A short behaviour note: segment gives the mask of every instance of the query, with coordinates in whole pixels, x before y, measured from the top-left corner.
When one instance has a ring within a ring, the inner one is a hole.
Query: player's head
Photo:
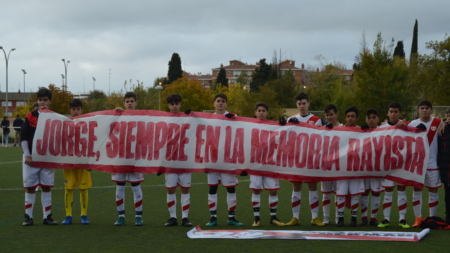
[[[137,105],[137,97],[135,93],[133,92],[127,92],[124,96],[124,105],[126,110],[135,110]]]
[[[49,89],[45,88],[41,88],[37,93],[37,97],[38,101],[39,110],[44,109],[48,109],[52,101],[52,93]]]
[[[7,116],[3,116],[5,117],[2,119],[6,121],[8,118]]]
[[[79,99],[74,99],[69,103],[70,109],[70,113],[72,117],[74,117],[78,116],[82,114],[82,101]]]
[[[310,104],[309,98],[308,97],[306,93],[302,92],[301,92],[296,95],[296,105],[301,115],[306,116],[306,115],[308,112],[308,108]]]
[[[338,111],[336,106],[332,104],[330,104],[326,106],[324,110],[326,119],[328,123],[333,125],[337,123],[338,119]]]
[[[176,113],[180,112],[180,109],[182,105],[182,97],[180,94],[176,93],[172,93],[166,97],[166,102],[168,103],[168,107],[170,110],[170,112]]]
[[[32,107],[32,111],[34,111],[38,109],[39,109],[39,105],[36,101],[36,103],[33,103]]]
[[[16,116],[17,119],[20,119],[21,117],[18,113]]]
[[[222,93],[217,93],[214,98],[214,102],[213,104],[216,111],[224,111],[227,107],[227,97],[226,95]]]
[[[402,115],[402,108],[400,104],[395,102],[393,102],[389,104],[388,109],[388,113],[389,121],[394,124],[398,123],[399,120]]]
[[[373,129],[377,127],[378,125],[379,117],[378,113],[376,109],[371,108],[366,111],[366,122],[369,127],[369,128]]]
[[[264,102],[258,102],[255,106],[255,115],[257,119],[266,120],[267,116],[268,116],[269,106]]]
[[[431,102],[427,101],[428,100],[424,100],[420,102],[419,103],[417,107],[420,118],[429,118],[431,115],[432,110],[432,106]]]
[[[356,122],[358,121],[359,111],[355,106],[349,106],[345,111],[345,118],[347,126],[356,126]]]

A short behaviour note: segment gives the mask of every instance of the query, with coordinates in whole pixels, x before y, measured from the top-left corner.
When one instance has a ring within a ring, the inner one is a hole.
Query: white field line
[[[4,162],[0,163],[0,165],[3,164],[17,163],[23,162],[21,161],[12,161],[10,162]]]

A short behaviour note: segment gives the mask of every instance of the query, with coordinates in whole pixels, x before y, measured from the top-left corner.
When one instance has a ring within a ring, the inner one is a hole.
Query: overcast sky
[[[174,51],[180,55],[183,69],[188,72],[205,74],[221,64],[228,65],[229,60],[239,59],[249,64],[254,64],[262,58],[271,61],[274,50],[282,50],[282,57],[295,60],[298,68],[302,63],[313,68],[320,64],[314,57],[321,54],[328,62],[340,61],[350,69],[360,49],[363,31],[370,49],[379,31],[387,42],[393,38],[404,42],[406,55],[409,56],[415,19],[419,21],[419,53],[429,53],[424,44],[432,39],[442,41],[450,30],[450,0],[421,1],[385,0],[372,1],[360,0],[271,1],[259,0],[220,1],[206,0],[168,0],[164,1],[140,0],[119,1],[115,0],[66,1],[62,0],[22,0],[18,1],[0,0],[0,44],[8,52],[12,47],[17,49],[10,54],[9,69],[9,92],[17,92],[19,88],[23,91],[23,75],[21,68],[26,70],[26,91],[34,91],[39,87],[53,83],[60,86],[64,72],[63,58],[70,61],[68,69],[68,89],[74,93],[93,90],[93,76],[97,79],[95,87],[109,93],[109,69],[111,69],[111,91],[122,89],[124,80],[143,81],[145,86],[152,86],[155,78],[167,75],[169,61]],[[5,61],[2,53],[0,59],[0,77],[1,91],[5,93]]]

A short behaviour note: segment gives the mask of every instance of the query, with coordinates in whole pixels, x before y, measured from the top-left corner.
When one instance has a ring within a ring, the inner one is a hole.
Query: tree
[[[177,53],[173,53],[172,57],[168,64],[169,67],[168,72],[168,80],[167,80],[169,84],[173,83],[176,80],[180,78],[182,78],[182,72],[181,61],[180,57]]]
[[[405,58],[405,54],[404,49],[403,41],[398,41],[397,44],[397,46],[395,47],[393,56],[395,57],[396,56],[401,58]]]
[[[267,64],[265,59],[261,59],[259,62],[258,67],[255,68],[255,72],[252,76],[252,80],[250,84],[251,92],[257,92],[260,86],[264,85],[269,79],[270,76],[272,72],[272,66]]]
[[[203,88],[200,81],[196,80],[190,80],[186,78],[180,78],[169,85],[165,85],[161,93],[161,109],[166,111],[170,111],[169,110],[165,101],[166,96],[172,93],[177,93],[181,94],[183,98],[181,111],[189,109],[194,111],[213,110],[213,102],[214,94],[212,90]]]
[[[413,31],[413,37],[411,49],[410,59],[411,61],[417,57],[418,51],[418,23],[417,19],[416,19]]]
[[[216,84],[220,84],[219,83],[223,85],[224,87],[228,87],[228,83],[229,79],[226,76],[226,70],[224,68],[220,68],[220,70],[217,77]]]
[[[291,70],[287,70],[283,75],[281,79],[269,80],[267,85],[272,88],[275,92],[273,95],[278,103],[282,108],[290,108],[294,106],[294,96],[299,92],[301,87],[295,80],[293,72]]]
[[[247,84],[249,80],[247,77],[246,71],[241,71],[237,79],[236,78],[236,83],[242,84],[240,85],[243,86]]]
[[[48,88],[52,93],[52,102],[50,106],[50,110],[60,114],[69,114],[69,103],[73,100],[73,96],[71,92],[67,91],[65,86],[58,87],[53,84],[49,84]],[[28,100],[27,105],[23,107],[19,107],[19,114],[23,115],[31,111],[33,102],[37,102],[37,93],[34,93]],[[41,89],[46,87],[40,87]],[[15,110],[18,111],[18,109]]]

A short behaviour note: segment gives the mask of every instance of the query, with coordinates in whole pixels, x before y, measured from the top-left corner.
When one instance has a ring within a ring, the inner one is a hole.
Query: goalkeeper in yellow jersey
[[[77,184],[80,192],[81,216],[81,224],[90,224],[87,217],[88,197],[88,188],[92,186],[90,170],[82,169],[64,169],[65,200],[66,217],[62,223],[64,225],[68,225],[72,224],[72,217],[73,195],[74,189]],[[78,116],[82,114],[82,103],[80,99],[75,99],[69,103],[70,107],[70,113],[72,118]]]

